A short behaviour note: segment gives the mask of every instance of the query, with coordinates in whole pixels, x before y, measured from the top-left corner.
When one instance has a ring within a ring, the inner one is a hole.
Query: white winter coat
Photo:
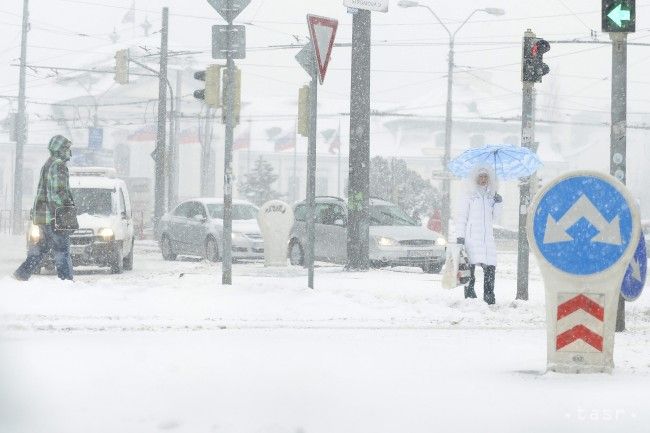
[[[477,173],[470,178],[470,185],[466,194],[460,201],[455,217],[456,237],[461,237],[465,239],[465,246],[471,264],[482,264],[496,266],[496,248],[493,230],[493,222],[500,217],[503,203],[495,203],[494,198],[496,191],[496,182],[492,173],[488,171],[490,182],[487,187],[482,187],[476,184]]]

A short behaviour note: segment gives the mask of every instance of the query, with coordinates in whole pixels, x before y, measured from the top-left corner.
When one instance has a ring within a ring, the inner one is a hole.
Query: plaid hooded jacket
[[[64,206],[74,206],[74,202],[72,196],[69,184],[69,175],[66,163],[71,157],[71,141],[60,135],[55,135],[49,142],[48,149],[51,155],[42,168],[36,195],[32,211],[32,216],[33,224],[38,225],[43,225],[52,223],[54,219],[54,212],[56,208]]]

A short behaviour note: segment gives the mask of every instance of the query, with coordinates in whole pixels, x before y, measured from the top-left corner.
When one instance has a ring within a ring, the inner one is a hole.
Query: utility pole
[[[370,77],[371,55],[371,11],[358,9],[353,14],[353,24],[351,66],[350,132],[349,169],[348,209],[347,252],[347,270],[369,270],[369,223],[370,191],[369,187],[370,177]]]
[[[612,76],[611,109],[610,154],[610,174],[626,185],[626,148],[627,80],[627,33],[609,33],[612,41]],[[620,294],[616,324],[616,332],[625,331],[625,300]]]
[[[205,117],[203,120],[203,127],[201,140],[200,181],[200,194],[204,197],[210,197],[215,196],[215,156],[212,147],[213,127],[214,113],[212,108],[206,105],[206,112]]]
[[[23,232],[24,227],[22,215],[23,175],[24,148],[27,143],[26,97],[26,67],[27,45],[27,37],[29,26],[29,17],[28,0],[23,0],[23,18],[21,36],[21,53],[19,75],[18,109],[15,126],[16,130],[16,146],[14,172],[13,217],[13,234],[19,234]]]
[[[314,290],[314,272],[315,250],[315,215],[316,153],[317,125],[318,74],[315,70],[310,81],[309,101],[310,107],[307,163],[308,167],[307,172],[307,184],[306,188],[307,198],[307,222],[308,228],[307,251],[308,287]]]
[[[154,153],[155,167],[154,225],[156,234],[158,232],[159,222],[165,211],[165,195],[166,148],[167,92],[167,71],[168,49],[168,19],[169,11],[167,7],[163,7],[162,13],[161,48],[160,58],[159,83],[158,120],[156,146]]]
[[[168,183],[168,208],[169,210],[178,203],[179,173],[179,162],[178,139],[180,127],[180,117],[176,114],[181,112],[181,103],[182,81],[183,71],[177,71],[176,78],[177,78],[176,87],[176,99],[175,108],[172,112],[170,118],[173,131],[170,132],[169,158]]]
[[[225,104],[224,108],[226,121],[225,134],[224,165],[224,181],[223,192],[224,196],[223,237],[223,255],[222,284],[227,285],[232,285],[232,184],[233,178],[232,159],[235,122],[234,103],[235,78],[236,70],[231,51],[228,51],[226,69],[226,84],[224,89],[225,97]],[[228,40],[228,47],[231,47],[233,41],[232,34],[233,22],[229,19],[227,36]]]

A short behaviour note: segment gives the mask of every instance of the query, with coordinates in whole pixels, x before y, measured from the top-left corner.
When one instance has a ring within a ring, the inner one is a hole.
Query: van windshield
[[[86,214],[107,216],[112,214],[112,195],[113,189],[87,188],[73,188],[72,193],[78,215]]]

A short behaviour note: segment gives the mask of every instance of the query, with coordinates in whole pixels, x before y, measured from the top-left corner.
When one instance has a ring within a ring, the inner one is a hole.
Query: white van
[[[125,182],[115,177],[115,170],[111,168],[81,167],[69,167],[71,190],[77,210],[79,229],[70,235],[70,250],[74,266],[94,266],[109,267],[112,273],[121,273],[125,270],[133,270],[134,225],[129,195]],[[38,226],[32,226],[28,232],[28,241],[33,244],[40,240],[41,234]],[[53,268],[52,258],[48,257],[42,266]]]

